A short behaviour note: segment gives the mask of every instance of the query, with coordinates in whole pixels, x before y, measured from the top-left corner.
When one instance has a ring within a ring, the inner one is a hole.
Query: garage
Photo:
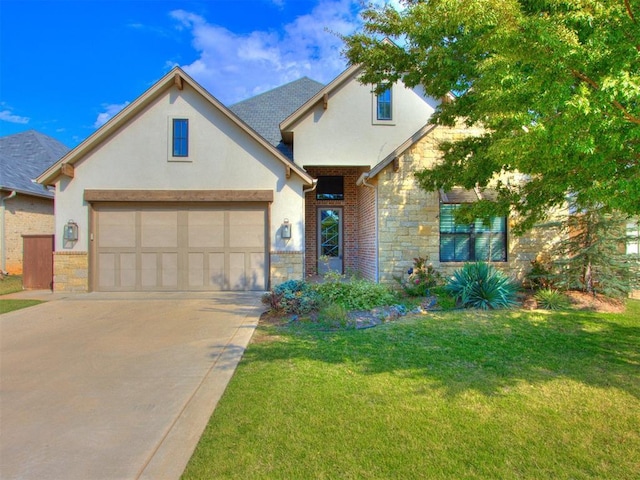
[[[267,286],[268,259],[267,254],[267,203],[247,202],[227,204],[202,202],[195,203],[109,202],[92,203],[91,266],[93,291],[186,291],[265,290]]]

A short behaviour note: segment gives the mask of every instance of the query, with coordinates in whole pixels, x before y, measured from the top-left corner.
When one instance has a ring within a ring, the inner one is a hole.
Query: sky
[[[229,105],[305,76],[326,84],[347,67],[339,34],[351,34],[361,27],[362,0],[0,0],[0,137],[33,129],[55,138],[72,149],[124,107],[133,101],[176,65],[181,67],[224,104]],[[375,2],[397,4],[397,0],[375,0]]]

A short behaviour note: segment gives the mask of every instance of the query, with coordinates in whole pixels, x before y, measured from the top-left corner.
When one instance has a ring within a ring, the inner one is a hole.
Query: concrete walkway
[[[44,304],[0,315],[0,479],[75,480],[178,479],[191,455],[208,420],[232,375],[255,329],[262,308],[259,293],[209,293],[81,294],[62,296],[44,292],[26,292],[18,297],[52,300]]]

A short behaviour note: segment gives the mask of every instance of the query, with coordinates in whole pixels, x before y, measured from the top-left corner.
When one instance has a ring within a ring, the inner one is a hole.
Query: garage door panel
[[[203,247],[208,248],[220,248],[224,247],[225,215],[224,211],[188,211],[188,243],[191,248]]]
[[[146,290],[265,290],[268,267],[267,260],[266,207],[237,205],[229,206],[218,206],[214,204],[185,204],[169,208],[162,205],[136,204],[129,205],[104,204],[96,206],[96,255],[94,280],[97,290]]]
[[[169,253],[160,253],[161,270],[162,286],[167,288],[172,287],[178,287],[178,252],[173,252]]]
[[[178,218],[177,211],[142,211],[140,216],[141,234],[141,245],[143,248],[178,247]]]
[[[136,216],[135,212],[118,211],[106,211],[100,213],[100,228],[98,230],[98,241],[101,246],[106,247],[135,247],[136,243]]]
[[[127,289],[133,288],[136,284],[137,270],[136,253],[121,253],[119,257],[120,263],[120,286]]]
[[[208,287],[209,286],[216,290],[227,290],[229,287],[225,279],[226,278],[225,271],[225,253],[211,253],[208,255],[209,263]]]
[[[98,276],[98,285],[102,288],[113,288],[116,284],[115,280],[116,270],[115,260],[116,254],[104,253],[103,254],[99,254],[97,259],[99,275]]]

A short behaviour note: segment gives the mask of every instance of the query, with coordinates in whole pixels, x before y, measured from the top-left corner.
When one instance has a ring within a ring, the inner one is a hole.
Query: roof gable
[[[34,130],[24,132],[0,138],[0,189],[14,190],[20,193],[52,198],[54,193],[33,182],[35,178],[66,154],[70,149],[57,140]]]
[[[292,172],[296,173],[306,183],[311,185],[313,180],[304,170],[294,164],[270,143],[250,127],[234,113],[219,101],[177,66],[171,71],[84,141],[43,173],[36,181],[46,185],[52,185],[62,173],[62,169],[79,161],[109,138],[134,117],[168,90],[172,88],[184,89],[184,81],[207,101],[247,134],[250,139],[258,143],[283,164],[283,171],[287,176]]]

